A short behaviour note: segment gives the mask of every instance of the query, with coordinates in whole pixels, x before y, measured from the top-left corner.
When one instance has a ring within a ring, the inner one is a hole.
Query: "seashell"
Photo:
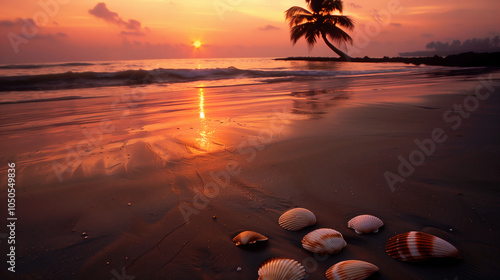
[[[285,212],[285,213],[281,215],[278,222],[281,227],[287,230],[293,231],[297,231],[308,226],[316,224],[316,218],[314,214],[310,210],[303,208],[295,208]]]
[[[354,229],[357,234],[361,234],[376,233],[380,230],[378,229],[384,225],[384,224],[381,219],[371,215],[360,215],[355,217],[348,221],[348,228]]]
[[[326,271],[326,275],[327,279],[332,280],[362,280],[367,278],[374,273],[380,269],[376,266],[367,262],[356,260],[346,260],[338,263],[332,266]]]
[[[265,241],[269,239],[265,236],[259,233],[252,231],[244,231],[235,236],[232,241],[236,243],[236,246],[242,245],[253,244],[257,242],[258,241]]]
[[[340,252],[347,244],[343,238],[342,234],[335,230],[326,228],[322,228],[313,231],[306,235],[302,240],[302,245],[305,249],[314,253],[323,253],[334,254]]]
[[[416,231],[412,231],[391,237],[387,242],[385,247],[388,254],[394,258],[403,261],[421,261],[434,258],[449,257],[461,259],[458,249],[445,240],[430,234]]]
[[[272,258],[265,261],[260,265],[258,272],[259,277],[258,280],[300,280],[304,278],[305,274],[305,270],[303,266],[298,262],[292,259],[277,257],[279,258]]]

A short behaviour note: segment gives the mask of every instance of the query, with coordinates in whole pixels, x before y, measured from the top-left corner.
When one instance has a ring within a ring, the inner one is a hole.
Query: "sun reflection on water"
[[[213,144],[211,139],[215,130],[210,126],[206,118],[205,109],[205,104],[204,89],[200,86],[198,95],[199,99],[199,111],[200,127],[197,132],[200,135],[196,139],[197,144],[199,149],[206,151],[211,151],[214,149]]]
[[[205,119],[204,102],[204,95],[203,88],[199,88],[199,111],[200,119]]]

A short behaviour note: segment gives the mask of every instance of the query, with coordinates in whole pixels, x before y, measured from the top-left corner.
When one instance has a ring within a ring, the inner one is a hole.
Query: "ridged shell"
[[[380,227],[382,227],[384,224],[380,218],[370,215],[360,215],[355,217],[348,221],[348,228],[354,229],[357,234],[377,233]]]
[[[295,208],[285,212],[285,213],[281,215],[278,222],[281,227],[287,230],[293,231],[297,231],[308,226],[316,224],[316,218],[314,214],[310,210],[303,208]]]
[[[282,258],[274,258],[264,261],[260,266],[258,272],[259,280],[300,280],[304,278],[305,274],[305,270],[303,266],[298,262],[292,259]]]
[[[323,229],[318,229],[311,232],[305,236],[302,241],[302,246],[307,250],[316,253],[323,253],[334,254],[340,252],[347,244],[343,238],[342,234],[336,230],[325,228],[321,228]]]
[[[265,241],[269,239],[265,236],[259,233],[252,231],[244,231],[235,236],[232,241],[236,243],[236,246],[242,245],[253,244],[257,242],[258,241]]]
[[[356,260],[346,260],[338,263],[332,266],[326,271],[326,275],[327,279],[332,280],[362,280],[367,278],[374,273],[380,269],[376,266],[367,262]]]
[[[394,258],[403,261],[421,261],[434,258],[449,257],[461,259],[460,254],[456,247],[455,247],[448,242],[440,238],[430,234],[416,231],[412,231],[391,237],[387,242],[385,247],[388,254]]]

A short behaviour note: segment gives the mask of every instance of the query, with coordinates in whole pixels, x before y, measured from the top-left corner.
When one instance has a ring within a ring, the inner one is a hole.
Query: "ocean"
[[[290,81],[331,81],[351,77],[357,77],[389,75],[407,75],[445,68],[408,65],[401,63],[360,63],[326,62],[292,61],[277,60],[273,58],[222,58],[218,59],[169,59],[81,62],[52,63],[0,65],[0,103],[8,103],[50,101],[108,96],[111,92],[124,87],[152,85],[161,86],[165,93],[189,88],[206,87],[222,87],[285,82]]]

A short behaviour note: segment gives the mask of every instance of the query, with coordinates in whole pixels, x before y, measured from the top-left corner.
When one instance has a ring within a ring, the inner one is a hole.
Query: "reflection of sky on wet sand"
[[[327,113],[331,107],[339,106],[344,104],[346,100],[350,98],[351,91],[343,89],[329,90],[322,89],[320,90],[312,90],[291,92],[291,96],[293,96],[293,103],[292,114],[300,114],[309,115],[311,119],[318,119],[322,115]]]
[[[337,83],[334,88],[322,87],[323,83],[313,84],[298,83],[293,89],[283,89],[281,84],[270,84],[263,86],[207,87],[203,85],[187,90],[175,92],[164,91],[161,87],[153,86],[133,88],[108,88],[111,96],[81,101],[61,101],[58,108],[51,102],[17,105],[30,108],[23,118],[25,122],[9,129],[7,140],[21,139],[4,154],[15,159],[22,166],[26,166],[34,174],[49,174],[47,182],[55,178],[52,162],[58,162],[58,168],[65,168],[63,178],[89,177],[100,175],[128,174],[147,168],[169,168],[200,156],[209,156],[218,153],[237,153],[240,145],[257,141],[261,135],[272,135],[271,139],[283,139],[284,135],[294,133],[292,121],[322,118],[335,106],[343,106],[353,98],[347,82]],[[126,103],[134,96],[129,94],[139,90],[145,91],[143,100],[134,100],[133,104]],[[277,127],[284,128],[270,134],[269,130]],[[114,129],[102,130],[102,121],[106,121],[105,127]]]

